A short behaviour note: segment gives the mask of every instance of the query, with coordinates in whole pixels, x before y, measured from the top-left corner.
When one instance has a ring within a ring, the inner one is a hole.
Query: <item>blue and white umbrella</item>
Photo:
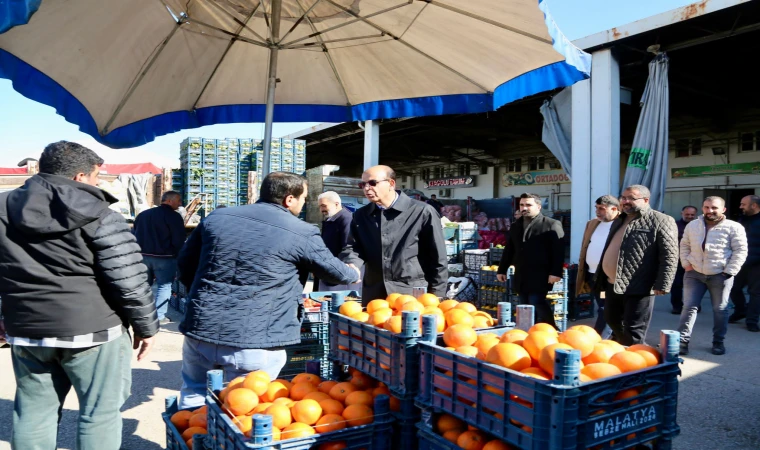
[[[562,35],[548,13],[545,0],[44,0],[7,0],[0,5],[11,9],[0,26],[9,30],[0,35],[0,77],[12,80],[14,89],[26,97],[54,107],[59,114],[102,143],[114,148],[135,147],[165,134],[206,125],[242,122],[266,122],[271,136],[271,122],[338,122],[491,111],[517,99],[572,84],[590,75],[590,56],[575,47]]]

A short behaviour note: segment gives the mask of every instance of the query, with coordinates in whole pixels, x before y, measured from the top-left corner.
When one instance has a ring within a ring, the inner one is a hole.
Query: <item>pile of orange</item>
[[[272,381],[265,371],[254,371],[245,376],[234,379],[221,391],[219,398],[223,403],[223,409],[243,433],[249,437],[252,429],[252,415],[257,414],[271,415],[273,419],[273,440],[277,441],[304,437],[374,423],[374,398],[381,394],[390,395],[387,387],[356,371],[352,371],[352,378],[345,382],[323,380],[317,375],[306,373],[297,375],[290,381],[279,379]],[[343,442],[331,442],[321,445],[320,450],[335,450],[346,447]]]
[[[202,407],[194,410],[184,410],[176,412],[171,416],[170,420],[181,434],[182,438],[186,443],[189,449],[193,449],[192,440],[194,434],[207,434],[207,406]]]
[[[510,450],[515,448],[500,440],[495,439],[482,431],[466,424],[461,420],[449,414],[441,414],[435,421],[435,431],[445,439],[463,449],[468,450]]]
[[[370,301],[364,310],[360,302],[352,301],[345,302],[339,309],[340,314],[365,323],[397,333],[402,333],[402,311],[418,311],[422,315],[433,314],[437,316],[437,330],[440,334],[453,326],[460,328],[476,329],[493,327],[495,322],[489,313],[477,310],[474,304],[449,299],[441,301],[438,297],[429,293],[423,294],[418,298],[408,295],[392,293],[385,299],[377,299]]]

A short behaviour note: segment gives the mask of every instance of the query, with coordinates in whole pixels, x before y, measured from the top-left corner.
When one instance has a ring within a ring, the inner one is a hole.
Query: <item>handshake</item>
[[[360,283],[362,280],[361,273],[360,269],[353,264],[346,264],[349,268],[353,269],[356,273],[356,280],[351,283],[352,284]]]

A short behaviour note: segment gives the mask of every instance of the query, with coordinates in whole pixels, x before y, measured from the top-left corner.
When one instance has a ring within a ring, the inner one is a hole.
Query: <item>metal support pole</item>
[[[277,80],[278,48],[280,25],[282,0],[271,0],[271,35],[268,76],[267,93],[267,102],[265,116],[265,129],[263,147],[263,175],[266,176],[270,170],[272,131],[274,115],[274,111],[275,93]]]
[[[591,86],[591,121],[592,127],[591,150],[591,198],[595,199],[606,194],[616,196],[620,195],[620,76],[619,65],[610,48],[593,52]]]
[[[571,230],[570,261],[583,265],[584,261],[578,261],[584,232],[587,221],[592,217],[592,203],[595,199],[591,198],[591,88],[591,81],[583,80],[572,86],[572,166],[573,172],[571,188]]]
[[[379,164],[379,121],[373,120],[367,120],[364,125],[364,170]]]

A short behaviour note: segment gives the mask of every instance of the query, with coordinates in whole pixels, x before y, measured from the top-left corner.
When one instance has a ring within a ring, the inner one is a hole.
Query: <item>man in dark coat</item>
[[[556,328],[553,311],[550,302],[546,297],[553,284],[562,280],[564,256],[564,247],[561,240],[564,236],[561,222],[547,217],[541,214],[541,198],[535,194],[524,193],[520,197],[519,205],[521,218],[513,223],[510,229],[507,248],[502,257],[496,277],[502,282],[506,281],[506,273],[510,265],[515,267],[512,289],[519,294],[522,302],[535,306],[535,323],[548,323]]]
[[[337,257],[345,247],[347,247],[352,241],[350,229],[352,218],[352,213],[343,207],[340,197],[335,191],[326,191],[318,196],[318,202],[319,208],[325,219],[322,223],[322,227],[321,236],[327,247],[333,255]],[[354,289],[358,290],[360,286],[355,284],[350,286],[343,284],[334,284],[321,280],[315,276],[314,279],[314,291],[333,291]]]
[[[359,272],[333,256],[324,244],[316,227],[297,218],[304,205],[308,190],[306,178],[292,173],[272,172],[262,182],[260,200],[254,204],[216,210],[204,219],[185,244],[178,257],[179,280],[189,288],[187,309],[179,329],[185,336],[183,351],[182,378],[180,409],[195,408],[203,405],[206,391],[206,374],[208,370],[222,368],[228,380],[255,370],[265,370],[274,380],[286,362],[286,346],[300,343],[301,322],[303,317],[302,292],[309,272],[315,273],[323,279],[336,283],[351,283],[359,281]]]
[[[415,287],[425,287],[426,291],[441,297],[445,295],[448,270],[445,244],[440,217],[432,206],[410,198],[402,192],[396,190],[396,174],[389,166],[374,166],[364,171],[360,185],[370,203],[355,212],[351,228],[354,243],[346,249],[342,255],[344,262],[365,268],[362,291],[362,299],[365,304],[374,299],[385,299],[389,293],[412,294]]]
[[[139,348],[138,361],[145,358],[159,329],[155,307],[139,247],[123,217],[108,207],[117,199],[97,187],[102,159],[91,150],[76,143],[62,141],[47,145],[39,161],[40,173],[28,179],[22,187],[0,195],[0,295],[2,299],[0,322],[4,321],[14,370],[16,387],[11,449],[56,449],[57,430],[64,399],[73,386],[80,406],[77,434],[78,449],[120,450],[122,439],[122,422],[120,411],[130,393],[132,348]],[[132,344],[127,327],[131,327],[134,335]]]
[[[683,281],[685,273],[684,269],[679,261],[676,274],[671,291],[671,303],[672,307],[671,314],[680,315],[683,307]],[[698,214],[697,208],[693,206],[683,206],[681,214],[682,218],[676,221],[676,225],[678,230],[678,242],[680,242],[683,236],[686,225],[691,221],[695,220]],[[701,312],[701,305],[697,310]]]

